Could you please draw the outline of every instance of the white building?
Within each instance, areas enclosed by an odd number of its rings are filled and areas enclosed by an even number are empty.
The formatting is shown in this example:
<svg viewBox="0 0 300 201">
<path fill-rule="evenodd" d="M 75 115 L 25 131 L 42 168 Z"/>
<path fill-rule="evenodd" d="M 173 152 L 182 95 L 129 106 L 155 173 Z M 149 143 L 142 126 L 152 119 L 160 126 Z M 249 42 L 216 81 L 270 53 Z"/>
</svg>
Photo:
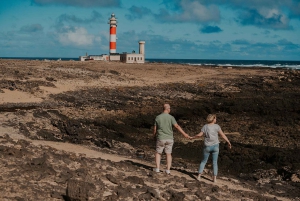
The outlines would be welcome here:
<svg viewBox="0 0 300 201">
<path fill-rule="evenodd" d="M 144 60 L 144 56 L 141 54 L 129 53 L 123 52 L 125 53 L 121 54 L 120 59 L 121 62 L 128 63 L 142 63 L 146 62 Z"/>
<path fill-rule="evenodd" d="M 120 55 L 120 61 L 126 63 L 145 63 L 145 46 L 144 48 L 145 41 L 139 41 L 139 54 L 134 53 L 136 52 L 129 53 L 125 52 Z"/>
<path fill-rule="evenodd" d="M 109 57 L 109 61 L 120 61 L 120 54 L 118 53 L 110 53 Z"/>
<path fill-rule="evenodd" d="M 101 54 L 103 55 L 94 55 L 84 56 L 80 56 L 79 59 L 81 61 L 95 60 L 108 61 L 109 61 L 109 55 L 105 54 Z"/>
</svg>

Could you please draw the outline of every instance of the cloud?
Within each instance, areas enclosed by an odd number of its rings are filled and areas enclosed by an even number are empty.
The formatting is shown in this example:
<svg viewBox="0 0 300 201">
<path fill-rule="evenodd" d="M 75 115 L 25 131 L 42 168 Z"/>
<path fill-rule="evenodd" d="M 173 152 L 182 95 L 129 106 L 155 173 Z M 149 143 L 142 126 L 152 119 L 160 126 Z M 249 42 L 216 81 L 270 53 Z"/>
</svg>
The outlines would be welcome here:
<svg viewBox="0 0 300 201">
<path fill-rule="evenodd" d="M 204 5 L 197 1 L 191 0 L 182 0 L 179 2 L 180 1 L 175 1 L 176 5 L 174 5 L 174 8 L 175 12 L 169 12 L 169 11 L 165 9 L 160 9 L 159 14 L 155 15 L 155 16 L 158 21 L 165 22 L 174 22 L 172 23 L 181 22 L 205 23 L 212 22 L 219 22 L 220 20 L 220 11 L 217 5 Z M 165 1 L 164 3 L 168 5 L 170 3 Z"/>
<path fill-rule="evenodd" d="M 218 33 L 223 31 L 220 27 L 216 26 L 205 26 L 201 28 L 200 31 L 200 32 L 205 33 Z"/>
<path fill-rule="evenodd" d="M 298 44 L 296 44 L 285 39 L 282 39 L 280 40 L 276 43 L 280 46 L 284 46 L 282 47 L 286 50 L 300 50 L 300 45 Z"/>
<path fill-rule="evenodd" d="M 43 28 L 41 24 L 32 24 L 30 25 L 24 26 L 20 28 L 20 31 L 26 33 L 35 33 L 43 31 Z"/>
<path fill-rule="evenodd" d="M 276 30 L 293 29 L 289 24 L 291 18 L 296 18 L 300 19 L 300 4 L 299 0 L 251 0 L 247 1 L 233 0 L 226 1 L 226 3 L 218 0 L 211 0 L 214 2 L 218 2 L 223 5 L 232 8 L 236 15 L 240 24 L 245 25 L 252 25 L 257 27 Z"/>
<path fill-rule="evenodd" d="M 250 43 L 250 42 L 244 39 L 240 39 L 232 41 L 232 44 L 237 45 L 249 45 Z"/>
<path fill-rule="evenodd" d="M 255 42 L 251 42 L 245 39 L 241 39 L 232 41 L 231 42 L 232 45 L 237 45 L 246 49 L 248 49 L 249 52 L 254 51 L 252 52 L 257 51 L 263 49 L 265 50 L 263 51 L 268 51 L 276 53 L 277 51 L 278 55 L 280 52 L 277 50 L 281 50 L 284 49 L 289 51 L 296 50 L 300 51 L 300 45 L 287 40 L 288 39 L 281 39 L 276 42 L 270 43 Z"/>
<path fill-rule="evenodd" d="M 95 37 L 96 36 L 90 35 L 89 35 L 86 29 L 82 27 L 77 27 L 69 29 L 67 32 L 58 34 L 58 41 L 64 45 L 70 45 L 81 46 L 85 46 L 93 44 Z M 64 29 L 68 29 L 67 27 Z M 98 37 L 97 40 L 99 40 Z"/>
<path fill-rule="evenodd" d="M 247 1 L 235 0 L 230 0 L 226 1 L 220 0 L 162 0 L 161 6 L 162 5 L 166 7 L 160 9 L 156 14 L 148 9 L 143 7 L 138 8 L 134 6 L 129 9 L 131 14 L 126 15 L 127 19 L 132 20 L 139 19 L 147 15 L 153 15 L 158 22 L 163 23 L 200 23 L 204 25 L 211 23 L 219 23 L 222 19 L 221 15 L 224 10 L 232 9 L 231 10 L 234 15 L 235 21 L 244 26 L 255 26 L 260 28 L 278 30 L 292 30 L 293 28 L 290 24 L 290 18 L 300 18 L 300 4 L 299 0 L 251 0 Z"/>
<path fill-rule="evenodd" d="M 243 25 L 252 25 L 263 28 L 278 29 L 289 29 L 293 28 L 289 25 L 289 20 L 286 15 L 282 14 L 279 10 L 275 9 L 262 9 L 258 10 L 250 9 L 249 10 L 245 10 L 240 16 L 240 20 L 236 20 Z"/>
<path fill-rule="evenodd" d="M 93 11 L 90 18 L 83 19 L 76 17 L 78 16 L 73 15 L 63 14 L 58 17 L 58 23 L 69 22 L 71 22 L 81 24 L 86 24 L 98 22 L 103 22 L 103 16 L 99 13 L 97 11 Z"/>
<path fill-rule="evenodd" d="M 235 6 L 241 8 L 241 7 L 246 8 L 255 8 L 253 9 L 268 8 L 272 9 L 274 8 L 279 9 L 282 11 L 286 10 L 285 11 L 299 16 L 300 14 L 300 4 L 299 0 L 262 0 L 264 1 L 258 0 L 250 0 L 246 1 L 234 0 L 231 0 L 227 1 L 228 5 Z"/>
<path fill-rule="evenodd" d="M 147 15 L 148 15 L 152 14 L 150 9 L 149 9 L 145 7 L 141 7 L 131 6 L 133 7 L 129 8 L 130 14 L 126 14 L 125 16 L 127 19 L 132 21 L 136 19 L 140 19 Z"/>
<path fill-rule="evenodd" d="M 294 59 L 299 57 L 300 47 L 300 45 L 292 42 L 285 39 L 278 40 L 277 42 L 251 42 L 247 40 L 243 39 L 239 39 L 241 40 L 237 40 L 231 41 L 232 49 L 235 50 L 236 55 L 244 55 L 242 54 L 248 55 L 246 59 L 267 59 L 265 58 L 272 59 Z"/>
<path fill-rule="evenodd" d="M 184 22 L 201 23 L 206 24 L 210 22 L 219 22 L 221 19 L 221 15 L 220 8 L 232 9 L 235 16 L 236 22 L 237 22 L 245 26 L 251 25 L 262 28 L 277 30 L 292 29 L 290 25 L 290 18 L 296 18 L 300 19 L 300 4 L 299 0 L 250 0 L 246 1 L 236 0 L 230 0 L 226 1 L 220 0 L 163 0 L 163 4 L 166 8 L 159 11 L 157 18 L 167 22 Z"/>
<path fill-rule="evenodd" d="M 120 7 L 121 5 L 121 4 L 120 0 L 32 0 L 32 2 L 38 5 L 44 6 L 49 5 L 63 5 L 70 6 L 87 7 Z"/>
<path fill-rule="evenodd" d="M 174 10 L 180 10 L 181 8 L 181 3 L 179 3 L 183 0 L 163 0 L 162 3 L 162 4 L 166 6 L 167 9 Z"/>
<path fill-rule="evenodd" d="M 296 18 L 300 19 L 300 1 L 294 0 L 294 2 L 291 7 L 291 10 L 290 17 L 295 18 Z"/>
<path fill-rule="evenodd" d="M 103 17 L 101 14 L 96 11 L 94 11 L 90 14 L 92 15 L 88 18 L 80 18 L 74 15 L 64 14 L 60 15 L 56 20 L 54 27 L 58 33 L 69 33 L 70 31 L 74 32 L 76 31 L 76 27 L 80 24 L 81 25 L 86 25 L 94 23 L 99 23 L 99 24 L 104 22 Z"/>
</svg>

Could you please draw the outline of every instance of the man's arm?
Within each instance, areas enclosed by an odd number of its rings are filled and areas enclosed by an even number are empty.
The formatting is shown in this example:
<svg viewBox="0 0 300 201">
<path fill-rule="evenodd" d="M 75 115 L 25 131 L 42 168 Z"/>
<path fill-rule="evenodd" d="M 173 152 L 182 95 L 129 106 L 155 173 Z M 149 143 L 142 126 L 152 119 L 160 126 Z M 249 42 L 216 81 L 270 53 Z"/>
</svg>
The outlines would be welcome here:
<svg viewBox="0 0 300 201">
<path fill-rule="evenodd" d="M 155 124 L 153 130 L 153 137 L 155 140 L 156 136 L 157 128 Z"/>
<path fill-rule="evenodd" d="M 186 138 L 190 138 L 190 136 L 184 132 L 182 128 L 177 124 L 174 124 L 174 127 Z"/>
</svg>

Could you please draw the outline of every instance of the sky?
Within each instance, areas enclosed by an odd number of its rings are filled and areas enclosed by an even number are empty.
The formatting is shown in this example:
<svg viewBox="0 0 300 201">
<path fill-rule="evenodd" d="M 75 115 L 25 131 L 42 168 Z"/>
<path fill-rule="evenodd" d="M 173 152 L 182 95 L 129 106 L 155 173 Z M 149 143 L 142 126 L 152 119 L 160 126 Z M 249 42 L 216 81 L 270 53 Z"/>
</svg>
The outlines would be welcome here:
<svg viewBox="0 0 300 201">
<path fill-rule="evenodd" d="M 145 40 L 145 57 L 149 59 L 159 58 L 166 59 L 225 59 L 260 60 L 300 60 L 300 0 L 167 0 L 24 0 L 0 0 L 0 57 L 40 57 L 77 58 L 83 55 L 100 55 L 109 53 L 109 27 L 108 20 L 113 12 L 117 19 L 117 53 L 139 51 L 139 40 Z"/>
</svg>

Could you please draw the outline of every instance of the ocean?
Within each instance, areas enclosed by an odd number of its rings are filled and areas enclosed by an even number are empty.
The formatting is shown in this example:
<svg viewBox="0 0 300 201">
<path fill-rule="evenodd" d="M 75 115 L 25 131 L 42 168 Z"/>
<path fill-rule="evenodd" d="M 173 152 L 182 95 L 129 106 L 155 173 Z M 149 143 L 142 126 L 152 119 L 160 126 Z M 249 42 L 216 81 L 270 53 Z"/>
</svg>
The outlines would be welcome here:
<svg viewBox="0 0 300 201">
<path fill-rule="evenodd" d="M 300 61 L 296 61 L 266 60 L 235 60 L 213 59 L 154 59 L 150 58 L 152 59 L 146 59 L 145 62 L 148 63 L 168 63 L 181 64 L 192 65 L 197 66 L 197 65 L 210 66 L 241 67 L 255 67 L 276 68 L 284 68 L 291 69 L 300 70 Z M 1 57 L 4 59 L 16 59 L 37 60 L 58 60 L 67 61 L 72 60 L 77 61 L 80 59 L 76 58 L 57 58 L 53 57 L 49 58 L 35 57 Z"/>
<path fill-rule="evenodd" d="M 146 59 L 147 62 L 151 62 L 170 63 L 184 64 L 193 65 L 198 66 L 196 65 L 211 66 L 215 66 L 236 67 L 257 67 L 276 68 L 282 68 L 295 69 L 299 70 L 300 68 L 300 61 L 289 61 L 269 60 L 231 60 L 211 59 Z"/>
</svg>

